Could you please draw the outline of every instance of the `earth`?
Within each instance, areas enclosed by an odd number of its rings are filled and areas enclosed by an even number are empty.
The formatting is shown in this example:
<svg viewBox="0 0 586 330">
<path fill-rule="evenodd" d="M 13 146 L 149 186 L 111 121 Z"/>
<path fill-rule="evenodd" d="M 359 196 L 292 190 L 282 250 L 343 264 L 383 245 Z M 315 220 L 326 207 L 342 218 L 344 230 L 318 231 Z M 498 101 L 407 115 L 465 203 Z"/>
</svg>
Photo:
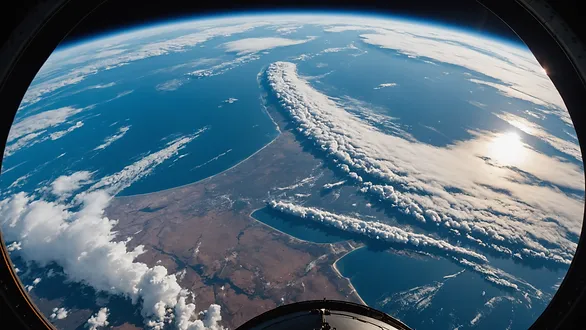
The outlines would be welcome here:
<svg viewBox="0 0 586 330">
<path fill-rule="evenodd" d="M 300 13 L 294 14 L 238 15 L 146 25 L 59 47 L 41 68 L 22 101 L 5 147 L 0 180 L 0 221 L 3 236 L 23 286 L 46 318 L 60 329 L 104 328 L 127 329 L 234 329 L 256 315 L 280 305 L 304 300 L 329 298 L 366 304 L 396 317 L 415 329 L 525 329 L 540 315 L 557 290 L 575 253 L 584 209 L 584 173 L 581 150 L 567 109 L 544 69 L 520 40 L 515 42 L 453 26 L 394 17 Z"/>
</svg>

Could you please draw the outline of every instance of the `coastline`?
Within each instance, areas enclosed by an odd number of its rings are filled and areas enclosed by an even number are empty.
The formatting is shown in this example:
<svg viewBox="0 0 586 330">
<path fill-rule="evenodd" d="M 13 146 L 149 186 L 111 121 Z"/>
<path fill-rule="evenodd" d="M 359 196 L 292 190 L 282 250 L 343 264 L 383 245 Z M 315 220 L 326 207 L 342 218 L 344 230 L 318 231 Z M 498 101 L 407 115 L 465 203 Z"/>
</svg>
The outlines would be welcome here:
<svg viewBox="0 0 586 330">
<path fill-rule="evenodd" d="M 270 225 L 263 222 L 263 221 L 259 220 L 252 216 L 252 214 L 266 207 L 267 206 L 262 206 L 262 207 L 252 210 L 248 216 L 253 220 L 271 229 L 275 231 L 285 235 L 292 239 L 302 242 L 311 244 L 320 245 L 328 245 L 347 242 L 349 242 L 352 240 L 343 240 L 335 242 L 328 242 L 322 243 L 305 240 L 294 236 L 280 230 Z"/>
<path fill-rule="evenodd" d="M 332 244 L 330 243 L 318 243 L 301 239 L 275 228 L 259 220 L 252 216 L 252 214 L 266 207 L 267 206 L 263 206 L 261 207 L 253 210 L 249 213 L 248 217 L 254 221 L 263 225 L 274 231 L 278 232 L 289 237 L 291 239 L 299 241 L 304 243 L 315 244 L 319 245 Z"/>
<path fill-rule="evenodd" d="M 360 245 L 345 253 L 338 258 L 333 262 L 331 266 L 338 277 L 347 281 L 349 286 L 353 293 L 363 305 L 368 306 L 368 305 L 362 298 L 353 285 L 350 279 L 342 275 L 335 264 L 341 259 L 350 253 L 362 248 L 366 245 Z M 318 243 L 301 239 L 300 239 L 282 231 L 271 226 L 259 220 L 252 216 L 252 214 L 259 210 L 263 209 L 265 206 L 258 208 L 251 211 L 248 216 L 253 220 L 275 231 L 285 235 L 292 239 L 302 242 L 311 244 L 324 245 L 329 245 L 335 243 Z M 345 241 L 341 241 L 336 243 L 350 242 L 350 239 Z"/>
<path fill-rule="evenodd" d="M 173 187 L 155 191 L 139 194 L 128 195 L 120 196 L 115 196 L 114 199 L 120 199 L 136 197 L 145 196 L 158 193 L 165 192 L 176 189 L 183 188 L 188 186 L 197 184 L 215 177 L 229 171 L 234 168 L 238 166 L 266 148 L 276 141 L 281 135 L 281 132 L 279 131 L 277 136 L 262 147 L 246 158 L 240 161 L 234 165 L 226 169 L 215 174 L 196 181 L 181 185 Z"/>
<path fill-rule="evenodd" d="M 341 278 L 342 278 L 348 281 L 348 284 L 352 291 L 358 298 L 363 305 L 368 306 L 368 305 L 362 298 L 356 289 L 353 285 L 350 279 L 342 275 L 340 271 L 338 269 L 336 265 L 338 261 L 348 255 L 348 254 L 365 247 L 365 245 L 360 245 L 362 246 L 357 247 L 350 251 L 344 254 L 334 261 L 335 262 L 331 265 L 336 274 Z"/>
<path fill-rule="evenodd" d="M 129 197 L 136 197 L 159 193 L 181 188 L 200 183 L 206 180 L 213 178 L 218 175 L 225 173 L 238 166 L 249 159 L 269 146 L 279 138 L 283 133 L 275 120 L 268 110 L 267 106 L 263 103 L 261 103 L 262 111 L 268 115 L 269 119 L 274 123 L 277 134 L 273 139 L 250 155 L 249 156 L 230 167 L 213 175 L 204 178 L 196 181 L 181 185 L 173 187 L 140 194 L 136 194 L 121 196 L 115 196 L 114 199 L 123 199 Z M 261 100 L 262 102 L 262 95 Z"/>
</svg>

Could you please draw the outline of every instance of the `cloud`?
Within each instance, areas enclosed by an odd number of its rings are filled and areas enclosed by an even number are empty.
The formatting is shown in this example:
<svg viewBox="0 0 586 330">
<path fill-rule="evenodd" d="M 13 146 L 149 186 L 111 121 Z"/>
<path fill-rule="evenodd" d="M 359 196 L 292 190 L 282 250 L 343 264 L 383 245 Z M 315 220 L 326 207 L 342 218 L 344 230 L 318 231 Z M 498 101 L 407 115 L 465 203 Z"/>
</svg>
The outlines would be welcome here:
<svg viewBox="0 0 586 330">
<path fill-rule="evenodd" d="M 394 226 L 379 222 L 367 221 L 352 217 L 333 213 L 312 207 L 307 207 L 283 201 L 272 200 L 267 204 L 271 209 L 304 219 L 310 220 L 345 231 L 381 241 L 385 241 L 394 244 L 402 244 L 412 249 L 419 251 L 431 248 L 444 252 L 462 266 L 483 275 L 486 280 L 500 287 L 517 291 L 521 291 L 525 294 L 539 299 L 544 298 L 543 293 L 530 284 L 488 264 L 485 256 L 469 249 L 453 245 L 446 241 L 436 239 L 426 235 L 410 232 Z M 432 293 L 425 299 L 417 299 L 419 307 L 426 308 L 431 301 L 432 297 L 446 281 L 461 274 L 464 269 L 454 274 L 444 276 L 443 281 L 431 286 L 416 288 L 407 292 L 409 297 L 414 298 L 421 295 L 413 295 L 413 293 Z M 477 262 L 470 261 L 464 258 L 473 259 Z M 408 302 L 414 303 L 413 299 Z"/>
<path fill-rule="evenodd" d="M 4 165 L 6 164 L 2 164 L 1 172 L 0 174 L 4 174 L 10 172 L 15 169 L 27 162 L 28 161 L 23 161 L 9 168 L 5 168 Z"/>
<path fill-rule="evenodd" d="M 214 76 L 223 74 L 228 71 L 235 68 L 247 63 L 260 59 L 260 56 L 253 54 L 247 54 L 249 55 L 240 56 L 233 60 L 224 62 L 205 69 L 199 69 L 187 74 L 198 78 L 202 78 Z"/>
<path fill-rule="evenodd" d="M 184 82 L 183 80 L 179 79 L 173 79 L 166 82 L 159 84 L 156 86 L 156 90 L 161 91 L 173 91 L 179 88 Z"/>
<path fill-rule="evenodd" d="M 116 193 L 152 172 L 154 168 L 177 153 L 206 129 L 202 129 L 196 133 L 169 141 L 164 148 L 143 158 L 112 175 L 104 177 L 91 187 L 75 196 L 74 203 L 64 203 L 61 199 L 50 201 L 20 192 L 0 201 L 0 226 L 5 239 L 9 245 L 21 247 L 12 251 L 28 262 L 34 262 L 42 267 L 53 262 L 61 266 L 68 281 L 81 282 L 99 291 L 126 296 L 141 307 L 141 313 L 148 327 L 157 329 L 174 320 L 178 329 L 223 329 L 218 323 L 221 319 L 219 305 L 212 305 L 202 313 L 196 313 L 194 304 L 188 301 L 192 296 L 189 291 L 181 288 L 175 274 L 169 274 L 165 267 L 158 265 L 151 267 L 135 259 L 145 251 L 143 246 L 138 246 L 131 250 L 127 247 L 128 240 L 119 240 L 114 229 L 118 221 L 104 216 L 104 211 Z M 58 178 L 53 186 L 60 195 L 77 189 L 81 182 L 90 178 L 90 173 L 85 171 Z M 107 311 L 103 310 L 88 321 L 88 326 L 97 327 L 107 319 Z M 25 288 L 30 291 L 40 279 Z"/>
<path fill-rule="evenodd" d="M 527 48 L 508 45 L 490 37 L 456 30 L 434 25 L 399 20 L 379 19 L 369 19 L 358 17 L 347 17 L 344 24 L 325 18 L 319 20 L 327 32 L 359 31 L 370 32 L 361 35 L 363 42 L 383 48 L 391 49 L 406 55 L 456 65 L 475 71 L 501 81 L 493 86 L 510 97 L 516 97 L 559 110 L 554 113 L 571 126 L 571 120 L 561 97 L 544 70 L 539 64 L 531 52 Z"/>
<path fill-rule="evenodd" d="M 177 277 L 179 281 L 182 281 L 184 278 L 187 272 L 187 268 L 184 268 L 184 269 L 176 273 L 176 277 Z"/>
<path fill-rule="evenodd" d="M 33 174 L 30 172 L 28 172 L 28 173 L 24 175 L 19 177 L 15 180 L 8 186 L 8 190 L 22 186 L 23 184 L 27 182 L 28 178 Z"/>
<path fill-rule="evenodd" d="M 275 37 L 267 37 L 265 38 L 247 38 L 229 42 L 225 43 L 222 45 L 227 52 L 232 52 L 241 55 L 252 53 L 256 53 L 262 51 L 280 47 L 296 45 L 304 43 L 311 41 L 315 39 L 314 37 L 310 37 L 306 39 L 291 39 Z"/>
<path fill-rule="evenodd" d="M 166 160 L 176 155 L 189 143 L 195 139 L 209 128 L 203 128 L 192 134 L 178 138 L 168 143 L 166 147 L 156 152 L 150 154 L 146 156 L 116 173 L 102 178 L 87 190 L 92 191 L 102 189 L 114 196 L 135 182 L 150 174 L 155 168 Z"/>
<path fill-rule="evenodd" d="M 334 48 L 329 48 L 325 49 L 320 53 L 335 53 L 340 52 L 346 49 L 347 48 L 341 47 L 336 47 Z"/>
<path fill-rule="evenodd" d="M 257 27 L 267 24 L 263 22 L 258 22 L 209 27 L 191 22 L 186 30 L 198 29 L 198 31 L 187 33 L 179 37 L 140 45 L 136 47 L 128 47 L 122 44 L 120 49 L 115 49 L 104 52 L 98 52 L 97 49 L 103 49 L 109 47 L 103 38 L 100 43 L 87 43 L 79 47 L 75 47 L 65 52 L 59 52 L 52 54 L 27 91 L 21 103 L 20 109 L 38 102 L 46 95 L 65 87 L 77 84 L 90 76 L 102 71 L 116 68 L 137 61 L 152 57 L 165 55 L 180 52 L 214 38 L 222 36 L 224 37 L 245 32 Z M 151 36 L 169 32 L 169 26 L 152 29 L 145 29 L 138 34 L 139 37 Z M 122 40 L 129 41 L 136 38 L 137 33 L 127 33 L 118 38 L 110 39 L 119 44 Z M 174 23 L 175 28 L 180 26 Z"/>
<path fill-rule="evenodd" d="M 222 157 L 226 155 L 232 151 L 232 149 L 229 149 L 225 151 L 206 161 L 205 162 L 195 166 L 189 170 L 192 171 L 202 167 L 209 164 L 210 163 L 217 160 Z M 178 157 L 181 158 L 181 157 L 182 156 Z"/>
<path fill-rule="evenodd" d="M 327 183 L 323 185 L 323 189 L 327 190 L 332 189 L 336 187 L 342 186 L 342 185 L 346 183 L 346 181 L 344 180 L 333 183 Z"/>
<path fill-rule="evenodd" d="M 12 242 L 12 243 L 7 245 L 7 249 L 9 252 L 21 250 L 21 243 L 19 242 Z"/>
<path fill-rule="evenodd" d="M 0 216 L 3 233 L 7 241 L 19 241 L 23 248 L 17 252 L 27 262 L 33 261 L 42 266 L 55 262 L 61 266 L 68 280 L 87 284 L 99 291 L 122 295 L 131 299 L 134 304 L 140 303 L 142 315 L 147 326 L 154 328 L 175 318 L 175 323 L 180 330 L 196 324 L 204 325 L 198 329 L 221 329 L 217 324 L 221 319 L 219 306 L 215 305 L 210 306 L 203 320 L 197 320 L 198 315 L 195 311 L 195 305 L 185 302 L 190 292 L 180 287 L 174 274 L 169 274 L 166 268 L 159 265 L 152 267 L 134 260 L 145 251 L 143 246 L 138 246 L 132 250 L 127 249 L 127 240 L 116 240 L 115 226 L 118 221 L 107 218 L 103 214 L 111 199 L 110 195 L 101 189 L 83 195 L 80 209 L 73 209 L 60 203 L 34 199 L 25 193 L 18 193 L 0 202 Z M 98 326 L 106 320 L 105 311 L 88 320 L 89 326 Z"/>
<path fill-rule="evenodd" d="M 24 136 L 12 143 L 6 145 L 4 152 L 4 156 L 7 157 L 13 155 L 15 152 L 20 150 L 25 147 L 29 147 L 35 144 L 45 141 L 48 138 L 45 136 L 38 138 L 48 131 L 43 130 L 37 132 L 31 133 Z"/>
<path fill-rule="evenodd" d="M 271 88 L 294 123 L 299 134 L 308 138 L 328 155 L 327 159 L 344 171 L 361 190 L 417 220 L 415 223 L 438 223 L 439 234 L 458 235 L 481 240 L 485 247 L 510 256 L 517 254 L 524 258 L 536 258 L 569 265 L 576 248 L 575 238 L 580 236 L 583 199 L 563 193 L 560 188 L 584 190 L 583 171 L 580 167 L 537 152 L 523 143 L 502 133 L 469 131 L 473 139 L 455 142 L 445 147 L 438 147 L 383 133 L 314 89 L 297 75 L 295 63 L 277 62 L 270 65 L 266 72 Z"/>
<path fill-rule="evenodd" d="M 477 313 L 474 318 L 470 321 L 470 325 L 474 326 L 478 325 L 478 323 L 481 319 L 486 317 L 487 316 L 492 312 L 495 307 L 495 305 L 504 301 L 516 302 L 514 298 L 509 296 L 495 296 L 488 300 L 483 306 Z"/>
<path fill-rule="evenodd" d="M 90 317 L 87 322 L 86 327 L 87 327 L 91 330 L 96 330 L 100 327 L 105 327 L 109 325 L 109 323 L 107 320 L 109 316 L 109 312 L 108 308 L 104 307 L 103 307 L 95 314 Z"/>
<path fill-rule="evenodd" d="M 52 140 L 56 140 L 61 138 L 67 134 L 77 129 L 82 127 L 85 124 L 81 121 L 77 121 L 76 123 L 65 130 L 58 131 L 50 134 L 51 141 Z"/>
<path fill-rule="evenodd" d="M 127 133 L 131 126 L 129 124 L 128 126 L 124 126 L 120 128 L 119 127 L 118 133 L 115 134 L 106 138 L 103 143 L 95 148 L 93 149 L 96 150 L 101 150 L 106 148 L 116 141 L 120 139 Z"/>
<path fill-rule="evenodd" d="M 171 72 L 184 68 L 193 68 L 204 65 L 208 65 L 213 64 L 219 61 L 219 59 L 217 58 L 198 58 L 198 59 L 188 62 L 182 63 L 168 67 L 166 67 L 154 70 L 151 72 L 154 73 Z"/>
<path fill-rule="evenodd" d="M 63 107 L 57 109 L 45 111 L 43 112 L 16 120 L 11 127 L 7 141 L 7 146 L 5 151 L 5 155 L 10 155 L 24 147 L 32 145 L 39 142 L 38 137 L 46 133 L 47 129 L 58 126 L 66 122 L 71 117 L 79 113 L 85 108 Z"/>
<path fill-rule="evenodd" d="M 304 26 L 302 25 L 290 25 L 288 26 L 282 26 L 278 27 L 275 31 L 280 34 L 285 35 L 290 34 L 297 31 L 298 30 Z"/>
<path fill-rule="evenodd" d="M 442 251 L 451 255 L 458 255 L 476 259 L 482 262 L 488 261 L 484 256 L 468 249 L 452 245 L 446 241 L 438 240 L 422 234 L 413 233 L 384 223 L 367 221 L 314 208 L 302 206 L 287 202 L 274 200 L 267 203 L 270 208 L 287 214 L 314 221 L 349 232 L 386 242 L 406 245 L 417 250 L 424 247 L 431 247 Z"/>
<path fill-rule="evenodd" d="M 376 90 L 388 87 L 394 87 L 398 85 L 395 83 L 383 83 L 374 88 Z"/>
<path fill-rule="evenodd" d="M 478 263 L 471 262 L 465 259 L 459 259 L 460 263 L 464 266 L 469 267 L 475 271 L 483 274 L 488 281 L 500 286 L 511 289 L 518 290 L 519 286 L 506 279 L 500 277 L 496 269 L 482 265 L 476 264 Z"/>
<path fill-rule="evenodd" d="M 60 176 L 51 183 L 51 191 L 53 195 L 61 197 L 66 197 L 70 196 L 73 192 L 77 190 L 83 186 L 91 182 L 92 173 L 88 171 L 79 171 L 69 175 L 64 175 Z"/>
<path fill-rule="evenodd" d="M 498 83 L 490 82 L 485 81 L 477 79 L 468 79 L 470 81 L 477 84 L 489 86 L 494 88 L 498 90 L 498 92 L 505 96 L 519 99 L 534 103 L 534 104 L 544 106 L 550 105 L 545 101 L 544 101 L 539 98 L 529 94 L 520 91 L 510 86 Z"/>
<path fill-rule="evenodd" d="M 314 186 L 316 181 L 321 177 L 321 174 L 317 176 L 310 175 L 310 176 L 297 181 L 293 184 L 289 186 L 276 188 L 276 190 L 282 191 L 289 190 L 297 189 L 298 188 L 305 185 L 309 185 L 310 187 Z"/>
<path fill-rule="evenodd" d="M 443 286 L 445 282 L 435 282 L 434 284 L 415 287 L 406 291 L 395 293 L 381 301 L 381 305 L 385 306 L 390 304 L 395 305 L 399 305 L 399 309 L 406 309 L 410 310 L 414 309 L 419 312 L 423 311 L 430 306 L 432 301 L 435 296 Z"/>
<path fill-rule="evenodd" d="M 396 305 L 402 310 L 410 310 L 414 309 L 418 311 L 422 311 L 430 306 L 433 299 L 446 282 L 448 280 L 458 276 L 465 271 L 463 270 L 453 274 L 444 276 L 442 281 L 436 281 L 432 284 L 428 285 L 418 286 L 408 290 L 394 293 L 384 299 L 379 303 L 383 306 Z"/>
<path fill-rule="evenodd" d="M 101 101 L 102 105 L 104 103 L 110 102 L 125 96 L 130 94 L 134 92 L 134 90 L 126 90 L 128 91 L 124 91 L 117 93 L 117 95 L 113 97 L 102 102 Z"/>
<path fill-rule="evenodd" d="M 453 274 L 443 276 L 444 279 L 448 279 L 456 277 L 465 271 L 466 270 L 462 270 L 458 272 Z"/>
<path fill-rule="evenodd" d="M 88 89 L 102 89 L 111 87 L 117 84 L 114 82 L 110 82 L 112 83 L 101 84 L 93 85 L 88 87 Z"/>
<path fill-rule="evenodd" d="M 581 150 L 578 144 L 555 136 L 547 132 L 543 127 L 524 118 L 510 113 L 502 113 L 494 115 L 527 134 L 538 138 L 551 146 L 561 152 L 569 155 L 581 162 L 582 160 Z"/>
<path fill-rule="evenodd" d="M 349 50 L 358 51 L 349 55 L 354 57 L 362 55 L 368 52 L 357 47 L 356 47 L 354 43 L 351 43 L 346 46 L 342 47 L 335 47 L 327 48 L 317 53 L 307 54 L 302 54 L 298 56 L 292 58 L 291 60 L 298 61 L 306 61 L 325 54 L 336 53 Z M 328 65 L 323 63 L 319 63 L 315 66 L 320 67 L 326 66 Z"/>
<path fill-rule="evenodd" d="M 68 315 L 69 311 L 63 307 L 59 308 L 55 307 L 57 308 L 53 308 L 53 312 L 50 316 L 51 319 L 65 319 Z"/>
<path fill-rule="evenodd" d="M 363 42 L 383 48 L 393 49 L 406 55 L 429 58 L 440 62 L 457 65 L 483 74 L 499 80 L 512 89 L 524 94 L 533 96 L 544 104 L 565 110 L 565 105 L 553 84 L 542 68 L 529 51 L 507 45 L 489 38 L 430 25 L 389 20 L 385 22 L 362 25 L 340 25 L 326 30 L 331 32 L 354 31 L 372 31 L 376 33 L 361 34 Z"/>
</svg>

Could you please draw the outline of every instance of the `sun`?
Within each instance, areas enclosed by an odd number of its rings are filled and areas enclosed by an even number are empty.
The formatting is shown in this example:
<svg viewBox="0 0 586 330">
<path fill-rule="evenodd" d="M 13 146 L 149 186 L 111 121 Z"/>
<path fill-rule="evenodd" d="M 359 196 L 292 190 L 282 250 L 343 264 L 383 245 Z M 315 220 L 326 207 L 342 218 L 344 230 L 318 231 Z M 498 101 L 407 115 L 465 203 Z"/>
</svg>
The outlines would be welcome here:
<svg viewBox="0 0 586 330">
<path fill-rule="evenodd" d="M 497 162 L 499 165 L 508 166 L 518 166 L 524 162 L 527 157 L 527 149 L 522 141 L 521 136 L 516 132 L 507 132 L 496 135 L 488 145 L 488 155 L 492 160 Z"/>
</svg>

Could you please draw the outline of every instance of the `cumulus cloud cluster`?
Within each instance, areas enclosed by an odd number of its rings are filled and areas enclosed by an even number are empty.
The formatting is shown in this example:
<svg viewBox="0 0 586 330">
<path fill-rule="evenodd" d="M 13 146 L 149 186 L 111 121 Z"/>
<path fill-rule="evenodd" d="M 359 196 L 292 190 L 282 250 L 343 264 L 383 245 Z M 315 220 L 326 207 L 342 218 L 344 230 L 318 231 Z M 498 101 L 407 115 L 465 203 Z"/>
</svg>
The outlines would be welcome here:
<svg viewBox="0 0 586 330">
<path fill-rule="evenodd" d="M 500 133 L 470 131 L 475 138 L 441 148 L 381 132 L 345 110 L 325 95 L 317 91 L 297 75 L 295 63 L 277 62 L 270 65 L 266 73 L 271 87 L 285 110 L 296 124 L 298 132 L 312 141 L 320 149 L 365 192 L 391 205 L 422 223 L 434 223 L 444 229 L 440 232 L 466 238 L 470 242 L 511 256 L 536 258 L 569 265 L 576 248 L 575 238 L 580 235 L 583 201 L 575 196 L 564 194 L 558 187 L 584 190 L 583 172 L 580 167 L 540 153 L 519 142 L 511 154 Z"/>
<path fill-rule="evenodd" d="M 314 37 L 310 37 L 306 39 L 292 39 L 276 37 L 267 37 L 263 38 L 249 38 L 241 39 L 225 43 L 223 45 L 227 52 L 233 52 L 241 55 L 253 53 L 257 53 L 262 51 L 280 47 L 296 45 L 308 42 L 314 40 Z"/>
<path fill-rule="evenodd" d="M 51 319 L 63 319 L 67 317 L 69 312 L 68 310 L 62 307 L 60 308 L 55 308 L 52 310 L 53 312 L 50 316 Z"/>
<path fill-rule="evenodd" d="M 103 143 L 93 149 L 95 150 L 101 150 L 106 148 L 116 141 L 120 139 L 128 132 L 131 127 L 132 126 L 128 125 L 126 126 L 120 127 L 117 133 L 113 135 L 106 138 Z"/>
<path fill-rule="evenodd" d="M 294 204 L 289 202 L 272 200 L 268 204 L 269 208 L 291 215 L 297 216 L 304 219 L 308 219 L 349 232 L 355 233 L 379 240 L 391 243 L 403 244 L 415 249 L 422 248 L 433 248 L 438 249 L 450 255 L 457 255 L 472 258 L 481 262 L 485 262 L 488 260 L 483 255 L 465 248 L 455 246 L 445 241 L 436 239 L 422 234 L 413 233 L 384 223 L 368 221 L 343 215 L 333 213 L 323 210 Z"/>
<path fill-rule="evenodd" d="M 170 141 L 165 148 L 147 156 L 117 173 L 103 178 L 87 190 L 76 196 L 77 204 L 66 204 L 59 200 L 50 201 L 21 192 L 0 201 L 0 226 L 7 242 L 18 242 L 20 249 L 13 251 L 25 260 L 44 266 L 54 262 L 61 266 L 68 280 L 87 284 L 99 291 L 123 295 L 131 299 L 134 304 L 139 304 L 147 326 L 154 329 L 161 329 L 165 323 L 174 322 L 178 329 L 221 329 L 218 323 L 221 319 L 219 306 L 213 304 L 200 316 L 194 304 L 189 302 L 190 292 L 180 287 L 175 274 L 169 274 L 165 267 L 158 265 L 151 267 L 135 259 L 145 251 L 143 246 L 138 246 L 133 249 L 127 247 L 128 240 L 116 240 L 116 220 L 104 216 L 104 211 L 115 194 L 135 181 L 152 172 L 153 168 L 177 153 L 181 148 L 194 139 L 196 134 Z M 78 172 L 68 176 L 59 177 L 52 185 L 57 194 L 70 193 L 91 177 L 90 172 Z M 106 326 L 108 310 L 104 309 L 88 320 L 88 327 Z M 55 312 L 56 317 L 67 314 L 64 310 Z"/>
<path fill-rule="evenodd" d="M 96 330 L 100 327 L 105 327 L 109 325 L 108 319 L 109 315 L 109 311 L 107 307 L 103 307 L 95 314 L 91 316 L 88 320 L 85 326 L 91 330 Z"/>
</svg>

